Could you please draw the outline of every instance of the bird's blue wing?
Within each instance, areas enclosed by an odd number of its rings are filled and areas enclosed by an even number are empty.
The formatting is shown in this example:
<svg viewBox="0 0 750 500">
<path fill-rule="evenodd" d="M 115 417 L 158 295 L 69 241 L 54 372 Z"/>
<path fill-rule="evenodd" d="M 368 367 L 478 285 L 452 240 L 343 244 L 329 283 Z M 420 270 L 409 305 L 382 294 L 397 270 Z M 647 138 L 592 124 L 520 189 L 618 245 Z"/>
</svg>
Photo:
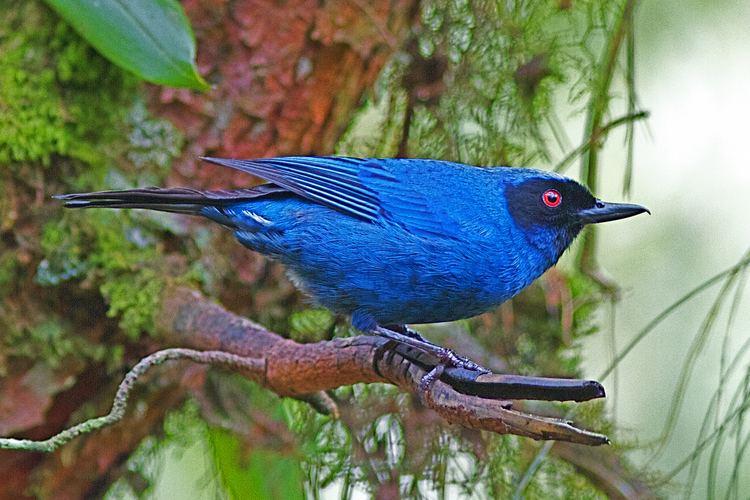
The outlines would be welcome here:
<svg viewBox="0 0 750 500">
<path fill-rule="evenodd" d="M 408 161 L 409 168 L 420 169 L 427 163 L 436 164 L 434 162 L 419 160 L 370 160 L 365 162 L 359 173 L 359 177 L 365 186 L 375 192 L 380 204 L 382 217 L 398 224 L 416 234 L 455 238 L 458 226 L 453 217 L 442 208 L 441 200 L 430 198 L 423 193 L 428 187 L 419 182 L 428 180 L 423 176 L 409 175 L 407 179 L 400 179 L 391 167 Z M 430 182 L 446 182 L 438 175 L 431 176 Z"/>
<path fill-rule="evenodd" d="M 405 160 L 385 160 L 336 157 L 290 156 L 264 159 L 244 160 L 213 158 L 202 158 L 209 162 L 232 168 L 258 176 L 302 197 L 330 207 L 349 215 L 372 222 L 388 221 L 399 225 L 416 234 L 450 237 L 454 236 L 456 225 L 434 202 L 430 203 L 418 190 L 419 187 L 400 181 L 389 166 L 389 162 L 401 162 Z"/>
</svg>

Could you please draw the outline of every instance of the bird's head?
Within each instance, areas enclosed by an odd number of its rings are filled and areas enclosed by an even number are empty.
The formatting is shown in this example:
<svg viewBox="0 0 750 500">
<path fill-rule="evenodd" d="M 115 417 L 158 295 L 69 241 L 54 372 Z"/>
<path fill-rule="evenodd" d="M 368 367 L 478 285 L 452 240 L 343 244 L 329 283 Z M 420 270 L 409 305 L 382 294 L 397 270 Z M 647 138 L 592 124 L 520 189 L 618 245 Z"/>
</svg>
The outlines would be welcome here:
<svg viewBox="0 0 750 500">
<path fill-rule="evenodd" d="M 622 219 L 649 211 L 643 206 L 632 204 L 604 202 L 594 197 L 586 187 L 571 179 L 541 171 L 526 170 L 522 174 L 514 177 L 512 181 L 506 185 L 505 195 L 509 212 L 515 223 L 528 236 L 531 243 L 543 250 L 550 252 L 550 256 L 556 261 L 585 225 Z"/>
</svg>

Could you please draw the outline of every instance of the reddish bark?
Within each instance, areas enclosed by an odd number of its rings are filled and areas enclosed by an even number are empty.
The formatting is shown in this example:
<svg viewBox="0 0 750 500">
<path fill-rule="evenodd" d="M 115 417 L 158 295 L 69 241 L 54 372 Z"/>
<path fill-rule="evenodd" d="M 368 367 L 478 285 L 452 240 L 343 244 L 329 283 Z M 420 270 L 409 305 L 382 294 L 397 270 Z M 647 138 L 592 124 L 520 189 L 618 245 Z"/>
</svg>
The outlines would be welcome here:
<svg viewBox="0 0 750 500">
<path fill-rule="evenodd" d="M 261 157 L 283 154 L 330 153 L 365 91 L 371 86 L 387 59 L 406 36 L 416 12 L 417 2 L 410 0 L 371 2 L 294 0 L 280 5 L 272 0 L 254 0 L 241 2 L 191 0 L 184 2 L 199 40 L 198 61 L 200 70 L 216 87 L 202 96 L 185 90 L 153 89 L 151 107 L 172 120 L 186 135 L 188 145 L 175 170 L 175 180 L 185 177 L 211 187 L 226 187 L 232 184 L 247 185 L 247 176 L 203 165 L 196 170 L 196 157 L 203 154 L 234 157 Z"/>
</svg>

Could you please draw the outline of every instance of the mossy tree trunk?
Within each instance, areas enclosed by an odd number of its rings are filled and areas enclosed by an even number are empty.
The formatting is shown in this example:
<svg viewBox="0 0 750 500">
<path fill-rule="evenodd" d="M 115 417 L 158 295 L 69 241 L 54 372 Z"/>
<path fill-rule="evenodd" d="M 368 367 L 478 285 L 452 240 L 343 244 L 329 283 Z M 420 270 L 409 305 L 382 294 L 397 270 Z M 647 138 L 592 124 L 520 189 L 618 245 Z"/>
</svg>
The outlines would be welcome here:
<svg viewBox="0 0 750 500">
<path fill-rule="evenodd" d="M 284 309 L 299 299 L 288 284 L 278 284 L 282 271 L 231 243 L 225 234 L 209 233 L 210 245 L 182 244 L 175 234 L 202 230 L 148 226 L 145 233 L 108 215 L 94 219 L 66 214 L 48 196 L 57 192 L 161 181 L 173 156 L 173 168 L 165 182 L 202 187 L 248 185 L 248 179 L 196 164 L 198 155 L 257 157 L 279 154 L 329 153 L 389 57 L 403 45 L 418 9 L 414 0 L 385 2 L 247 1 L 234 2 L 189 0 L 184 3 L 198 39 L 198 67 L 215 88 L 205 93 L 142 86 L 104 61 L 40 3 L 18 1 L 0 9 L 0 79 L 0 111 L 4 130 L 15 132 L 15 145 L 0 143 L 2 240 L 0 250 L 0 324 L 5 329 L 0 346 L 0 434 L 42 439 L 83 418 L 107 411 L 120 375 L 140 357 L 163 346 L 152 330 L 159 294 L 166 282 L 198 281 L 237 310 L 273 321 L 285 316 Z M 0 497 L 80 498 L 102 496 L 112 482 L 126 473 L 124 463 L 144 438 L 160 433 L 165 415 L 183 402 L 187 388 L 200 386 L 206 371 L 182 365 L 160 370 L 138 394 L 138 401 L 126 420 L 102 432 L 80 438 L 52 455 L 0 451 Z M 148 114 L 167 118 L 175 129 Z"/>
</svg>

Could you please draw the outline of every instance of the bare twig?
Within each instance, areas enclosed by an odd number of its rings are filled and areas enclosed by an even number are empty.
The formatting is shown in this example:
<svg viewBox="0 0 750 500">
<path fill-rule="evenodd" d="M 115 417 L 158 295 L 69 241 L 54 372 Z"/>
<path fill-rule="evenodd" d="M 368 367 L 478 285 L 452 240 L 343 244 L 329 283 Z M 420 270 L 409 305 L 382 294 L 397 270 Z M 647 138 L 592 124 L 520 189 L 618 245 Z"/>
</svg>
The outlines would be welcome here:
<svg viewBox="0 0 750 500">
<path fill-rule="evenodd" d="M 156 352 L 140 360 L 126 375 L 118 387 L 111 410 L 107 415 L 85 421 L 67 429 L 46 440 L 37 440 L 5 438 L 0 438 L 0 449 L 52 452 L 77 437 L 115 424 L 124 417 L 128 399 L 136 381 L 150 368 L 171 360 L 186 359 L 196 362 L 206 364 L 226 365 L 232 368 L 241 370 L 249 376 L 261 377 L 264 369 L 263 360 L 246 358 L 225 352 L 217 351 L 198 351 L 182 348 L 172 348 Z"/>
</svg>

